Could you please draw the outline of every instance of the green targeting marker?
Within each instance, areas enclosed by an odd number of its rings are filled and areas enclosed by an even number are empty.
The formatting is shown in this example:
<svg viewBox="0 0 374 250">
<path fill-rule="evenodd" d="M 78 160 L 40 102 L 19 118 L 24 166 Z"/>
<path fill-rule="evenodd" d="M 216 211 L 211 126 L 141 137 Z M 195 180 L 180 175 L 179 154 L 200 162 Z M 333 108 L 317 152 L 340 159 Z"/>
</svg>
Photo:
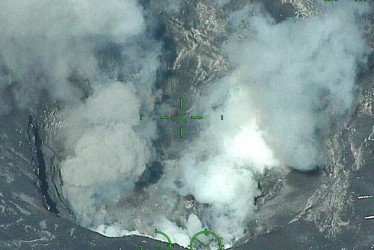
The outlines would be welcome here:
<svg viewBox="0 0 374 250">
<path fill-rule="evenodd" d="M 206 229 L 203 231 L 201 231 L 195 234 L 192 238 L 189 245 L 190 250 L 193 250 L 200 249 L 199 247 L 203 246 L 204 248 L 205 249 L 209 247 L 211 242 L 215 241 L 218 246 L 218 250 L 224 250 L 224 246 L 222 242 L 222 240 L 217 234 L 212 231 Z M 167 242 L 167 248 L 170 250 L 174 247 L 168 235 L 165 233 L 157 229 L 155 229 L 155 233 L 161 235 L 166 238 Z M 201 236 L 200 235 L 210 236 L 211 238 L 210 242 L 205 242 L 197 237 Z M 164 250 L 164 249 L 158 246 L 154 245 L 155 248 L 159 250 Z M 139 244 L 139 249 L 142 250 L 144 246 L 140 245 Z"/>
<path fill-rule="evenodd" d="M 184 128 L 182 127 L 180 127 L 180 138 L 183 138 L 184 130 Z"/>
<path fill-rule="evenodd" d="M 165 119 L 163 120 L 168 119 L 172 119 L 172 116 L 166 116 L 168 115 L 164 116 L 161 116 L 161 119 Z"/>
<path fill-rule="evenodd" d="M 205 230 L 198 233 L 193 236 L 189 244 L 190 250 L 192 250 L 197 249 L 193 246 L 198 245 L 202 246 L 205 248 L 209 247 L 209 245 L 208 243 L 204 243 L 202 240 L 198 239 L 198 236 L 203 235 L 208 236 L 206 235 L 211 235 L 215 240 L 218 244 L 218 246 L 219 250 L 223 250 L 224 248 L 221 238 L 216 234 L 213 232 L 206 229 Z"/>
<path fill-rule="evenodd" d="M 180 98 L 180 109 L 183 109 L 183 98 Z"/>
<path fill-rule="evenodd" d="M 187 123 L 187 113 L 181 114 L 177 113 L 177 114 L 173 116 L 176 117 L 179 122 Z M 179 100 L 179 108 L 182 110 L 184 107 L 184 102 L 182 97 L 180 97 Z M 184 137 L 184 129 L 182 125 L 179 130 L 180 139 Z M 172 118 L 174 117 L 169 115 L 168 115 L 161 116 L 161 119 L 166 120 L 174 119 Z M 191 119 L 194 120 L 199 120 L 204 118 L 200 115 L 195 115 L 197 116 L 191 116 Z"/>
<path fill-rule="evenodd" d="M 163 120 L 170 120 L 174 118 L 174 117 L 178 119 L 176 120 L 179 122 L 187 123 L 187 117 L 188 113 L 180 114 L 178 113 L 174 115 L 164 115 L 160 117 Z M 203 119 L 203 116 L 199 115 L 194 115 L 190 117 L 192 121 L 193 120 L 199 120 Z M 179 100 L 179 108 L 182 110 L 184 107 L 184 101 L 182 97 L 180 97 Z M 179 129 L 179 133 L 181 139 L 182 138 L 184 137 L 184 129 L 182 125 Z M 141 115 L 139 120 L 143 120 L 143 115 Z M 221 120 L 223 120 L 223 115 L 221 115 Z"/>
<path fill-rule="evenodd" d="M 191 119 L 195 120 L 199 120 L 204 118 L 201 116 L 191 116 Z"/>
<path fill-rule="evenodd" d="M 168 243 L 168 246 L 167 244 L 168 249 L 172 249 L 173 247 L 173 246 L 169 237 L 164 232 L 160 231 L 157 229 L 155 229 L 155 233 L 158 234 L 162 235 L 163 236 L 167 239 Z M 158 248 L 157 245 L 156 248 Z M 162 249 L 161 247 L 160 249 Z"/>
<path fill-rule="evenodd" d="M 186 118 L 187 114 L 182 115 L 178 114 L 177 113 L 178 119 L 179 121 L 187 123 L 187 122 Z"/>
</svg>

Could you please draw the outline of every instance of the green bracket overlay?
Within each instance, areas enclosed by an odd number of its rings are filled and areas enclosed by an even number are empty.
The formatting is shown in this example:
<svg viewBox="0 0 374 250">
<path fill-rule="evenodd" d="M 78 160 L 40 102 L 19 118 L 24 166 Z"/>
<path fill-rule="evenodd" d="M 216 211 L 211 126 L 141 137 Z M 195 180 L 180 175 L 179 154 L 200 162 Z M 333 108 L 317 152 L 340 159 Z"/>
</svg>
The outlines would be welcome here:
<svg viewBox="0 0 374 250">
<path fill-rule="evenodd" d="M 218 244 L 218 249 L 220 250 L 224 250 L 224 246 L 223 246 L 221 238 L 216 234 L 213 232 L 206 229 L 205 230 L 197 233 L 193 236 L 190 242 L 189 246 L 190 250 L 194 250 L 193 246 L 196 241 L 197 243 L 205 248 L 209 247 L 209 243 L 205 243 L 201 240 L 197 238 L 200 235 L 206 235 L 204 236 L 210 235 L 214 237 L 217 240 Z M 170 239 L 167 234 L 157 229 L 156 228 L 154 232 L 163 236 L 167 239 L 168 242 L 167 247 L 169 250 L 173 249 L 173 244 L 172 244 Z M 163 250 L 163 248 L 154 245 L 154 247 L 158 250 Z M 139 250 L 143 250 L 143 246 L 138 244 Z"/>
<path fill-rule="evenodd" d="M 168 242 L 168 249 L 172 249 L 173 247 L 173 246 L 169 237 L 164 233 L 156 229 L 155 228 L 155 232 L 156 234 L 160 234 L 166 238 Z M 158 248 L 162 250 L 163 249 L 156 246 L 156 248 Z"/>
<path fill-rule="evenodd" d="M 181 114 L 177 113 L 174 117 L 176 117 L 178 122 L 185 123 L 187 123 L 187 113 L 183 113 Z M 183 138 L 184 136 L 184 127 L 182 126 L 180 126 L 179 130 L 179 134 L 180 138 Z M 169 115 L 166 115 L 159 117 L 163 120 L 169 120 L 173 119 L 173 116 Z M 184 107 L 184 103 L 183 98 L 180 98 L 179 101 L 179 108 L 182 110 Z M 194 120 L 199 120 L 204 118 L 200 115 L 196 115 L 198 116 L 191 116 L 191 119 Z M 141 119 L 143 118 L 141 115 Z"/>
<path fill-rule="evenodd" d="M 183 123 L 181 124 L 186 123 L 188 122 L 187 113 L 177 113 L 177 114 L 173 116 L 171 115 L 164 115 L 159 118 L 162 120 L 171 120 L 174 118 L 176 118 L 178 122 Z M 192 120 L 199 120 L 203 119 L 203 116 L 199 115 L 194 115 L 189 118 Z M 179 128 L 179 137 L 182 138 L 184 137 L 184 128 L 185 127 L 181 126 Z M 183 110 L 184 106 L 184 102 L 182 97 L 180 97 L 179 102 L 179 106 L 180 110 Z M 140 120 L 143 120 L 145 116 L 141 115 L 140 115 Z M 221 120 L 223 120 L 223 115 L 221 115 Z"/>
<path fill-rule="evenodd" d="M 209 245 L 208 244 L 203 242 L 199 239 L 197 238 L 198 236 L 203 234 L 206 235 L 211 235 L 215 238 L 216 238 L 218 242 L 219 250 L 224 250 L 222 242 L 219 236 L 213 232 L 206 229 L 205 230 L 198 233 L 193 236 L 190 242 L 190 246 L 189 244 L 190 250 L 191 250 L 195 249 L 193 248 L 194 242 L 197 242 L 205 248 L 209 247 Z"/>
</svg>

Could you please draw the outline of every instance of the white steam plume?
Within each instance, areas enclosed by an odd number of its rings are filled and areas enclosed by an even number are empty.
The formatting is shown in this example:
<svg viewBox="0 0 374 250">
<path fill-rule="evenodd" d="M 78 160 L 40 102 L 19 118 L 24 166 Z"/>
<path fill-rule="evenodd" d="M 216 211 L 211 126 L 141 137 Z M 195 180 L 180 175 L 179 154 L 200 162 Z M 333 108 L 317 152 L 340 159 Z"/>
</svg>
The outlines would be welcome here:
<svg viewBox="0 0 374 250">
<path fill-rule="evenodd" d="M 64 181 L 63 190 L 80 221 L 87 226 L 104 223 L 105 221 L 97 211 L 103 206 L 114 204 L 131 195 L 137 180 L 144 171 L 147 164 L 152 155 L 150 139 L 154 138 L 156 129 L 154 124 L 148 124 L 147 129 L 142 129 L 135 131 L 134 127 L 139 125 L 139 112 L 141 104 L 135 92 L 135 88 L 129 84 L 113 83 L 97 87 L 94 94 L 85 102 L 72 110 L 68 110 L 62 131 L 65 139 L 65 150 L 69 156 L 61 164 L 61 174 Z"/>
<path fill-rule="evenodd" d="M 196 138 L 186 138 L 184 149 L 177 158 L 163 162 L 165 169 L 160 181 L 139 191 L 133 188 L 148 164 L 156 158 L 152 142 L 157 136 L 156 125 L 151 119 L 139 120 L 140 111 L 145 115 L 153 110 L 155 72 L 159 65 L 160 44 L 146 37 L 146 21 L 137 2 L 116 0 L 100 1 L 54 1 L 20 0 L 0 2 L 0 58 L 1 66 L 0 91 L 11 91 L 18 106 L 23 107 L 33 103 L 44 89 L 65 104 L 63 115 L 64 121 L 56 142 L 64 149 L 64 158 L 60 165 L 63 184 L 63 192 L 78 220 L 82 225 L 111 236 L 120 236 L 130 232 L 154 236 L 154 227 L 168 233 L 173 241 L 185 246 L 196 232 L 205 228 L 215 231 L 228 246 L 244 235 L 247 222 L 255 212 L 254 198 L 260 194 L 256 182 L 266 168 L 288 166 L 301 170 L 309 170 L 325 163 L 322 147 L 323 140 L 334 131 L 334 121 L 341 124 L 355 97 L 355 81 L 358 65 L 364 63 L 368 53 L 362 31 L 356 17 L 362 13 L 357 4 L 347 5 L 334 3 L 335 9 L 328 9 L 321 15 L 296 22 L 292 19 L 277 24 L 257 5 L 252 5 L 233 14 L 230 19 L 235 29 L 244 19 L 250 25 L 247 30 L 238 30 L 242 38 L 236 38 L 236 33 L 226 42 L 225 49 L 234 69 L 228 76 L 205 87 L 193 106 L 191 113 L 202 114 L 204 119 L 199 121 L 200 130 Z M 108 44 L 118 45 L 120 62 L 108 71 L 100 69 L 97 51 Z M 90 96 L 82 100 L 83 94 L 69 79 L 74 73 L 88 80 L 93 91 Z M 0 114 L 10 111 L 8 102 L 5 98 L 0 104 Z M 125 81 L 119 82 L 113 76 L 124 72 Z M 193 195 L 197 205 L 191 205 L 186 197 Z M 229 1 L 218 1 L 223 4 Z"/>
<path fill-rule="evenodd" d="M 259 194 L 255 176 L 260 176 L 265 168 L 277 166 L 290 166 L 299 170 L 310 170 L 326 163 L 323 151 L 323 141 L 336 130 L 335 121 L 339 126 L 343 123 L 357 93 L 357 87 L 355 83 L 358 66 L 365 63 L 369 50 L 365 42 L 363 31 L 356 19 L 364 12 L 356 4 L 342 4 L 326 10 L 320 15 L 296 22 L 290 19 L 278 24 L 265 13 L 261 5 L 251 5 L 233 14 L 230 21 L 241 35 L 231 37 L 224 47 L 235 69 L 230 75 L 206 88 L 195 105 L 194 113 L 203 113 L 204 119 L 199 136 L 182 152 L 180 161 L 169 165 L 167 173 L 175 172 L 174 165 L 181 166 L 181 171 L 176 177 L 181 184 L 173 186 L 171 182 L 167 182 L 169 188 L 178 190 L 181 195 L 192 194 L 198 202 L 208 205 L 198 216 L 203 226 L 208 227 L 220 235 L 229 245 L 244 234 L 247 221 L 255 211 L 254 197 Z M 239 30 L 238 26 L 244 21 L 248 22 L 248 30 Z M 225 117 L 223 121 L 219 120 L 222 113 Z"/>
<path fill-rule="evenodd" d="M 153 110 L 153 86 L 159 64 L 160 44 L 147 37 L 145 20 L 142 9 L 135 0 L 81 1 L 20 0 L 16 1 L 1 1 L 0 6 L 0 53 L 1 65 L 0 92 L 9 88 L 18 107 L 33 109 L 42 91 L 46 90 L 52 97 L 64 104 L 63 124 L 55 144 L 63 149 L 64 154 L 60 167 L 63 184 L 62 190 L 79 222 L 86 227 L 94 227 L 107 222 L 106 217 L 98 212 L 102 208 L 116 203 L 120 199 L 131 195 L 135 183 L 154 154 L 151 141 L 156 135 L 155 123 L 148 119 L 139 124 L 140 109 L 146 113 Z M 92 90 L 90 96 L 84 99 L 83 91 L 70 79 L 72 75 L 89 82 Z M 99 54 L 110 46 L 114 48 L 115 52 L 109 51 L 118 62 L 109 59 L 109 69 L 103 70 L 99 63 L 106 60 Z M 10 112 L 10 104 L 5 98 L 0 103 L 0 114 Z M 123 73 L 126 82 L 117 82 L 115 77 Z"/>
<path fill-rule="evenodd" d="M 74 73 L 79 75 L 84 79 L 94 80 L 97 76 L 98 64 L 93 51 L 103 43 L 109 41 L 120 43 L 126 42 L 130 38 L 144 31 L 145 25 L 141 11 L 135 0 L 125 1 L 117 0 L 99 1 L 101 0 L 83 1 L 69 0 L 65 1 L 51 0 L 19 0 L 15 1 L 1 1 L 0 6 L 0 43 L 1 65 L 11 77 L 14 84 L 13 90 L 17 105 L 24 108 L 31 103 L 35 103 L 42 89 L 46 89 L 56 98 L 62 101 L 73 101 L 82 94 L 73 85 L 69 83 L 67 78 Z M 2 78 L 2 84 L 10 84 L 9 80 L 5 83 Z"/>
<path fill-rule="evenodd" d="M 357 90 L 355 79 L 359 64 L 365 63 L 368 51 L 362 31 L 357 24 L 356 15 L 362 12 L 356 4 L 342 4 L 330 9 L 320 16 L 311 17 L 296 23 L 291 19 L 276 25 L 273 20 L 267 16 L 254 16 L 249 19 L 248 39 L 241 40 L 232 38 L 226 46 L 230 59 L 236 68 L 233 81 L 238 83 L 249 89 L 248 105 L 256 109 L 261 129 L 266 131 L 265 139 L 283 164 L 302 170 L 311 170 L 325 161 L 321 147 L 321 140 L 330 133 L 333 118 L 339 119 L 345 115 L 351 106 Z"/>
</svg>

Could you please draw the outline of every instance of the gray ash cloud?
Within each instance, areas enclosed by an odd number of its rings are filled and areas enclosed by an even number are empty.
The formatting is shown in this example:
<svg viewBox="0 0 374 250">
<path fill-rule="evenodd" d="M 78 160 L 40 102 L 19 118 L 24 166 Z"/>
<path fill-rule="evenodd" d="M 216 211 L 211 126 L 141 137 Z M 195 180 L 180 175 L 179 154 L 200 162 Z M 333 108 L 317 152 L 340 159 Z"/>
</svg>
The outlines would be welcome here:
<svg viewBox="0 0 374 250">
<path fill-rule="evenodd" d="M 10 112 L 12 101 L 20 108 L 32 110 L 44 91 L 61 104 L 62 125 L 54 139 L 54 145 L 63 151 L 59 167 L 63 183 L 62 190 L 78 222 L 84 226 L 110 236 L 137 234 L 155 237 L 154 227 L 169 234 L 174 242 L 187 246 L 192 235 L 205 227 L 219 234 L 228 247 L 245 235 L 247 223 L 256 214 L 255 197 L 261 194 L 256 183 L 266 169 L 290 167 L 305 171 L 327 163 L 323 153 L 323 141 L 333 134 L 344 122 L 359 89 L 355 83 L 359 65 L 365 64 L 369 51 L 358 19 L 366 10 L 353 4 L 337 4 L 335 8 L 326 8 L 318 15 L 299 20 L 287 19 L 277 23 L 260 4 L 250 4 L 232 13 L 228 19 L 231 32 L 222 47 L 233 68 L 227 75 L 200 88 L 200 94 L 194 100 L 191 112 L 203 115 L 204 119 L 198 126 L 197 136 L 185 141 L 184 147 L 171 158 L 160 159 L 156 152 L 155 140 L 162 144 L 162 135 L 158 131 L 156 119 L 151 118 L 139 121 L 139 114 L 151 117 L 163 91 L 156 89 L 157 70 L 163 70 L 159 59 L 165 47 L 150 34 L 154 26 L 150 13 L 134 1 L 24 1 L 0 2 L 0 60 L 1 64 L 0 93 L 9 97 L 0 100 L 0 114 Z M 158 182 L 136 188 L 137 184 L 149 166 L 163 165 L 163 172 Z M 178 12 L 178 3 L 168 8 L 168 13 Z M 230 1 L 218 1 L 217 6 L 228 5 Z M 222 121 L 218 120 L 222 113 L 226 118 Z"/>
</svg>

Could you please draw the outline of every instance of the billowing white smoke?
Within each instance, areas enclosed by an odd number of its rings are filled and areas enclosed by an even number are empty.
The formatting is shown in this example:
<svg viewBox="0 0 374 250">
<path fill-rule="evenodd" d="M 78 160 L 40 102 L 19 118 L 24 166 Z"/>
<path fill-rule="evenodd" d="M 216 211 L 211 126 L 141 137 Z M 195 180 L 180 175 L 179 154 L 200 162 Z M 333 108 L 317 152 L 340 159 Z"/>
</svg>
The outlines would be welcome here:
<svg viewBox="0 0 374 250">
<path fill-rule="evenodd" d="M 1 37 L 0 38 L 1 64 L 12 78 L 1 82 L 5 84 L 17 83 L 13 90 L 17 103 L 21 107 L 25 107 L 36 101 L 41 89 L 46 89 L 56 98 L 63 101 L 76 101 L 75 97 L 80 96 L 80 92 L 66 80 L 74 73 L 85 79 L 93 80 L 98 77 L 98 64 L 93 51 L 102 44 L 108 41 L 119 43 L 124 43 L 130 38 L 144 31 L 145 25 L 141 11 L 135 0 L 126 1 L 116 0 L 101 1 L 97 0 L 88 1 L 28 0 L 18 0 L 16 1 L 1 1 L 0 24 Z"/>
<path fill-rule="evenodd" d="M 240 84 L 231 84 L 234 77 L 230 76 L 205 88 L 204 95 L 194 104 L 199 108 L 193 112 L 203 114 L 204 119 L 199 137 L 193 141 L 185 151 L 181 152 L 180 162 L 169 165 L 169 175 L 175 174 L 175 164 L 180 168 L 180 173 L 177 178 L 179 182 L 184 183 L 180 187 L 175 186 L 181 196 L 192 194 L 200 204 L 209 204 L 208 208 L 204 208 L 202 214 L 198 215 L 203 226 L 212 229 L 228 243 L 243 236 L 245 224 L 255 209 L 254 198 L 260 194 L 255 176 L 262 174 L 265 168 L 278 165 L 278 161 L 274 157 L 272 152 L 264 141 L 263 132 L 259 129 L 255 110 L 247 103 L 250 97 L 248 88 Z M 168 228 L 160 226 L 167 232 Z M 223 114 L 224 119 L 220 120 Z"/>
<path fill-rule="evenodd" d="M 226 52 L 235 69 L 229 75 L 205 88 L 199 100 L 195 101 L 193 113 L 203 113 L 204 119 L 199 136 L 182 152 L 180 161 L 169 165 L 169 174 L 176 171 L 174 165 L 181 167 L 178 179 L 183 185 L 174 186 L 181 195 L 192 194 L 198 202 L 210 205 L 198 215 L 203 227 L 208 227 L 224 238 L 225 242 L 232 242 L 244 235 L 247 220 L 255 210 L 253 203 L 254 197 L 259 194 L 255 177 L 262 173 L 265 168 L 277 166 L 289 166 L 301 170 L 311 170 L 326 163 L 323 151 L 323 142 L 336 128 L 335 123 L 342 124 L 358 91 L 355 83 L 358 65 L 365 63 L 369 51 L 357 20 L 363 12 L 354 4 L 342 5 L 326 10 L 320 15 L 296 22 L 290 19 L 278 24 L 264 12 L 261 5 L 252 5 L 233 14 L 230 19 L 240 36 L 234 36 L 225 43 Z M 167 232 L 176 230 L 169 225 L 162 228 Z M 248 28 L 239 30 L 244 22 L 248 22 Z M 219 120 L 222 113 L 225 120 Z"/>
<path fill-rule="evenodd" d="M 161 46 L 145 36 L 146 22 L 141 9 L 135 1 L 108 0 L 76 1 L 19 0 L 0 2 L 0 58 L 1 66 L 0 91 L 11 90 L 19 107 L 24 107 L 33 103 L 44 89 L 64 104 L 63 125 L 57 138 L 64 151 L 64 159 L 60 165 L 64 192 L 80 224 L 112 236 L 123 235 L 131 231 L 152 236 L 155 227 L 167 233 L 174 242 L 187 246 L 193 234 L 205 228 L 215 231 L 229 245 L 244 235 L 246 223 L 255 210 L 254 199 L 259 193 L 256 180 L 266 168 L 288 166 L 301 170 L 308 170 L 325 163 L 322 148 L 323 139 L 332 133 L 334 121 L 341 122 L 355 97 L 355 80 L 358 63 L 364 63 L 368 53 L 360 26 L 356 22 L 355 14 L 361 15 L 357 5 L 341 5 L 334 3 L 335 7 L 318 16 L 296 22 L 289 20 L 277 24 L 255 4 L 233 14 L 230 19 L 234 29 L 241 25 L 243 20 L 248 21 L 249 29 L 237 29 L 241 38 L 236 38 L 236 32 L 223 46 L 235 69 L 227 76 L 205 87 L 193 105 L 191 113 L 202 114 L 204 118 L 198 122 L 200 130 L 198 136 L 184 141 L 185 148 L 176 159 L 163 162 L 165 169 L 160 181 L 147 187 L 145 192 L 138 194 L 133 188 L 148 164 L 156 158 L 152 142 L 157 135 L 155 122 L 150 119 L 139 121 L 140 112 L 147 114 L 153 110 L 155 72 L 159 65 L 157 57 Z M 121 65 L 113 73 L 125 73 L 125 81 L 112 80 L 112 73 L 99 68 L 96 52 L 109 43 L 119 45 Z M 93 91 L 89 97 L 83 99 L 83 92 L 68 80 L 73 74 L 89 81 Z M 181 204 L 189 194 L 198 202 L 192 209 Z M 11 110 L 5 99 L 0 104 L 0 114 Z M 230 1 L 218 1 L 223 5 Z"/>
<path fill-rule="evenodd" d="M 357 89 L 355 82 L 358 64 L 364 63 L 368 52 L 362 32 L 356 23 L 355 14 L 360 13 L 356 4 L 336 5 L 321 16 L 311 17 L 296 23 L 292 19 L 276 25 L 270 17 L 260 15 L 249 18 L 248 39 L 231 39 L 226 46 L 230 59 L 236 68 L 231 81 L 249 89 L 249 97 L 246 103 L 255 109 L 259 119 L 259 126 L 266 132 L 265 139 L 283 164 L 302 170 L 308 170 L 324 163 L 324 157 L 321 151 L 321 139 L 328 134 L 332 123 L 332 118 L 341 118 L 350 108 Z M 246 12 L 241 12 L 239 16 L 234 16 L 233 20 L 240 19 L 240 15 L 247 14 L 257 10 L 250 9 Z"/>
<path fill-rule="evenodd" d="M 64 182 L 63 193 L 68 199 L 76 215 L 82 224 L 88 226 L 100 224 L 105 222 L 106 213 L 101 214 L 97 211 L 104 206 L 112 205 L 131 195 L 139 176 L 143 173 L 152 153 L 150 140 L 155 136 L 156 128 L 154 124 L 150 123 L 144 128 L 139 128 L 135 132 L 135 126 L 139 125 L 139 112 L 141 105 L 135 89 L 131 84 L 115 83 L 97 86 L 94 93 L 86 102 L 66 111 L 67 115 L 62 129 L 65 149 L 68 156 L 61 164 L 61 174 Z"/>
<path fill-rule="evenodd" d="M 140 110 L 148 112 L 153 110 L 153 85 L 159 64 L 158 57 L 161 45 L 146 37 L 146 26 L 142 8 L 138 4 L 136 0 L 123 1 L 115 0 L 102 1 L 98 0 L 81 1 L 69 0 L 65 1 L 53 0 L 19 0 L 17 1 L 1 1 L 0 6 L 0 55 L 1 63 L 0 94 L 10 91 L 18 107 L 33 109 L 44 90 L 64 105 L 63 124 L 57 139 L 64 151 L 64 159 L 60 165 L 63 182 L 63 192 L 70 204 L 79 222 L 86 226 L 99 225 L 103 222 L 97 211 L 106 204 L 113 204 L 131 194 L 134 184 L 143 172 L 153 153 L 151 141 L 156 135 L 155 123 L 148 119 L 139 125 Z M 121 59 L 105 71 L 100 68 L 100 55 L 109 45 L 117 49 L 116 55 L 108 55 Z M 87 99 L 79 84 L 75 84 L 71 77 L 90 82 L 91 94 Z M 0 114 L 9 112 L 11 108 L 9 100 L 3 98 L 0 102 Z M 116 82 L 115 77 L 124 72 L 128 73 L 124 76 L 125 82 Z"/>
</svg>

